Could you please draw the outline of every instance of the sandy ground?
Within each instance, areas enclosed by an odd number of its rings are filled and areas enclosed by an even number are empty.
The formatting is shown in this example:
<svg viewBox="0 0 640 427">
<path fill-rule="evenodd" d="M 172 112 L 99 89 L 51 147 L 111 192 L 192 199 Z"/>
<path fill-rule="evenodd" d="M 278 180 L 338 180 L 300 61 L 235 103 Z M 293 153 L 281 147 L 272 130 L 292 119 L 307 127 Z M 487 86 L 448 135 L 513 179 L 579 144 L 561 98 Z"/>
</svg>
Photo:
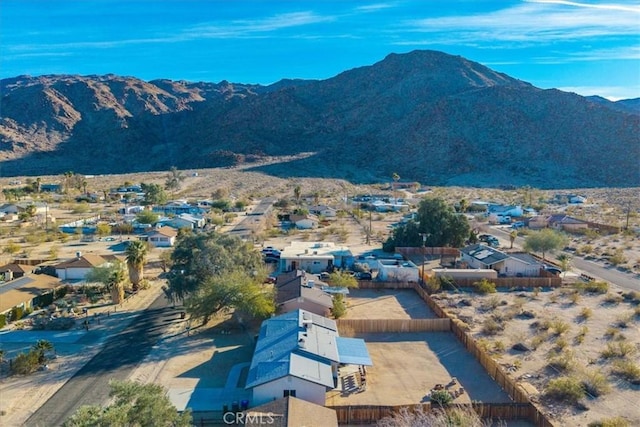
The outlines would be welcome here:
<svg viewBox="0 0 640 427">
<path fill-rule="evenodd" d="M 584 426 L 592 421 L 617 416 L 625 417 L 631 426 L 640 425 L 640 386 L 634 385 L 611 372 L 615 359 L 604 359 L 601 353 L 609 345 L 615 346 L 620 342 L 628 343 L 632 349 L 626 359 L 640 366 L 640 317 L 633 312 L 637 307 L 632 303 L 623 301 L 606 302 L 613 299 L 618 300 L 622 292 L 612 288 L 608 295 L 581 294 L 577 297 L 568 289 L 535 293 L 503 292 L 482 296 L 470 294 L 441 294 L 440 304 L 470 326 L 474 336 L 486 345 L 488 349 L 510 374 L 531 389 L 533 398 L 540 402 L 553 419 L 562 421 L 564 426 Z M 542 393 L 550 380 L 563 376 L 574 376 L 582 380 L 587 374 L 600 372 L 608 385 L 608 391 L 597 397 L 588 397 L 580 401 L 587 409 L 579 410 L 573 405 L 544 398 Z M 503 319 L 504 329 L 495 335 L 483 333 L 484 322 L 489 318 Z M 550 367 L 549 363 L 558 352 L 571 360 L 571 368 L 564 370 Z M 535 326 L 535 322 L 542 323 L 546 322 L 566 324 L 567 331 L 559 334 L 552 328 L 547 332 L 541 332 Z M 531 347 L 531 351 L 522 352 L 513 350 L 512 345 L 522 343 Z M 522 312 L 528 312 L 533 318 L 521 317 Z M 588 318 L 583 315 L 585 311 L 593 314 Z"/>
</svg>

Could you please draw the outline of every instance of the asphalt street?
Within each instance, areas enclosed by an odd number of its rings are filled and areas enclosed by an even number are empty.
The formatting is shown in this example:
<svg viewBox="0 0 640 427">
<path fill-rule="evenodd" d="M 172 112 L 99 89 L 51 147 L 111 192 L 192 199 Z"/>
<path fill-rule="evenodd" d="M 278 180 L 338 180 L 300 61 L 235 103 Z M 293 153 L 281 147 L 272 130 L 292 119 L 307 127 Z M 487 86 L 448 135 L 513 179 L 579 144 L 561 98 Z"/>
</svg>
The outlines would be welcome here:
<svg viewBox="0 0 640 427">
<path fill-rule="evenodd" d="M 44 427 L 61 426 L 81 405 L 103 405 L 108 402 L 110 389 L 108 380 L 126 380 L 137 366 L 146 356 L 161 337 L 170 321 L 178 316 L 178 312 L 170 307 L 164 295 L 160 295 L 146 310 L 142 311 L 125 329 L 109 338 L 105 343 L 102 350 L 97 354 L 67 382 L 41 407 L 26 421 L 25 426 Z M 89 335 L 87 341 L 92 341 Z M 85 342 L 89 346 L 93 343 Z"/>
</svg>

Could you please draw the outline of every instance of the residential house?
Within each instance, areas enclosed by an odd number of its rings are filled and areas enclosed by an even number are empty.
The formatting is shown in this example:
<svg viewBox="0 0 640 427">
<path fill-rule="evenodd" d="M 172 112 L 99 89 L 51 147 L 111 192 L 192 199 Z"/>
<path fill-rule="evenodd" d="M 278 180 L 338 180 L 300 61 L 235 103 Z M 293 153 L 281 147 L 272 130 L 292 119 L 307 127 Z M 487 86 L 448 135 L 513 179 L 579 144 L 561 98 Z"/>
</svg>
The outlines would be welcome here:
<svg viewBox="0 0 640 427">
<path fill-rule="evenodd" d="M 9 263 L 0 267 L 0 274 L 3 278 L 3 281 L 8 281 L 22 277 L 33 269 L 28 265 L 17 264 L 13 263 Z"/>
<path fill-rule="evenodd" d="M 252 390 L 253 404 L 260 405 L 288 396 L 299 398 L 318 405 L 325 405 L 325 393 L 338 386 L 338 365 L 343 364 L 372 365 L 364 340 L 360 339 L 339 337 L 336 321 L 302 310 L 296 310 L 266 320 L 262 323 L 247 377 L 246 388 Z"/>
<path fill-rule="evenodd" d="M 305 271 L 299 270 L 289 272 L 281 273 L 276 278 L 275 288 L 276 292 L 276 303 L 280 311 L 284 313 L 300 309 L 322 316 L 328 316 L 333 306 L 333 300 L 331 296 L 320 288 L 316 287 L 315 280 L 315 276 L 310 277 Z"/>
<path fill-rule="evenodd" d="M 530 218 L 529 218 L 528 222 L 528 226 L 530 229 L 537 230 L 544 228 L 547 228 L 549 225 L 549 216 L 547 215 L 537 215 Z"/>
<path fill-rule="evenodd" d="M 206 222 L 204 217 L 194 215 L 186 213 L 183 213 L 171 219 L 167 224 L 178 229 L 185 228 L 192 229 L 199 228 L 203 228 Z"/>
<path fill-rule="evenodd" d="M 169 214 L 177 215 L 185 213 L 191 213 L 193 214 L 198 213 L 202 210 L 200 208 L 192 206 L 185 200 L 175 200 L 169 202 L 162 206 L 154 206 L 153 209 L 154 212 L 160 212 L 166 215 L 171 215 Z"/>
<path fill-rule="evenodd" d="M 497 271 L 500 276 L 536 277 L 540 275 L 540 270 L 544 267 L 542 263 L 538 261 L 533 257 L 527 254 L 505 253 L 499 250 L 483 244 L 474 244 L 460 249 L 461 257 L 461 262 L 466 263 L 470 268 L 479 269 L 491 269 Z"/>
<path fill-rule="evenodd" d="M 337 415 L 335 410 L 294 397 L 289 396 L 268 402 L 253 408 L 246 412 L 244 426 L 247 427 L 262 427 L 266 425 L 270 427 L 297 427 L 301 426 L 310 427 L 338 427 Z"/>
<path fill-rule="evenodd" d="M 146 237 L 147 241 L 151 244 L 156 247 L 170 247 L 174 246 L 177 236 L 178 232 L 174 228 L 166 226 L 161 227 L 153 229 L 147 232 Z"/>
<path fill-rule="evenodd" d="M 63 188 L 62 184 L 47 183 L 44 183 L 40 184 L 40 192 L 57 193 L 61 193 L 63 189 Z"/>
<path fill-rule="evenodd" d="M 377 270 L 378 272 L 376 279 L 380 281 L 395 282 L 418 282 L 420 275 L 420 269 L 411 261 L 400 258 L 395 258 L 391 259 L 384 259 L 366 260 L 371 270 Z"/>
<path fill-rule="evenodd" d="M 335 218 L 337 215 L 337 209 L 333 208 L 326 205 L 316 205 L 308 207 L 309 213 L 328 219 Z"/>
<path fill-rule="evenodd" d="M 567 215 L 561 214 L 551 215 L 548 220 L 549 227 L 570 232 L 588 229 L 590 225 L 586 222 L 581 220 Z"/>
<path fill-rule="evenodd" d="M 336 268 L 345 268 L 350 267 L 353 263 L 353 255 L 348 247 L 342 246 L 337 246 L 331 242 L 292 242 L 290 246 L 285 248 L 280 254 L 279 271 L 284 272 L 300 269 L 313 274 L 317 274 L 326 271 L 330 271 Z"/>
<path fill-rule="evenodd" d="M 522 217 L 524 212 L 521 206 L 517 205 L 488 204 L 487 208 L 490 215 L 493 214 L 497 216 Z"/>
<path fill-rule="evenodd" d="M 577 195 L 571 195 L 569 198 L 569 203 L 572 204 L 583 204 L 587 202 L 587 198 L 583 196 Z"/>
<path fill-rule="evenodd" d="M 121 258 L 111 254 L 105 255 L 88 254 L 82 255 L 79 251 L 76 256 L 76 257 L 62 262 L 54 266 L 57 277 L 61 280 L 84 280 L 89 272 L 94 268 L 104 266 Z"/>
<path fill-rule="evenodd" d="M 318 227 L 319 221 L 318 217 L 310 214 L 308 215 L 291 214 L 289 217 L 290 222 L 294 224 L 297 229 L 313 229 Z"/>
<path fill-rule="evenodd" d="M 34 307 L 34 300 L 37 300 L 41 296 L 55 291 L 55 289 L 61 286 L 60 279 L 45 274 L 35 275 L 30 274 L 5 282 L 0 288 L 0 314 L 6 313 L 15 307 L 20 307 L 25 310 Z"/>
</svg>

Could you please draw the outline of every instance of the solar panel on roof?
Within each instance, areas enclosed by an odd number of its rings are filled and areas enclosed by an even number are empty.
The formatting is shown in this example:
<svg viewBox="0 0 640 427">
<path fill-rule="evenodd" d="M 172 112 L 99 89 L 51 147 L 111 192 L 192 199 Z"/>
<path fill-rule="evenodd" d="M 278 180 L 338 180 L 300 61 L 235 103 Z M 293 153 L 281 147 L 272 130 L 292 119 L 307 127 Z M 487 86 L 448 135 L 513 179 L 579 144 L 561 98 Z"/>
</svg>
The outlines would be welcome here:
<svg viewBox="0 0 640 427">
<path fill-rule="evenodd" d="M 476 259 L 482 260 L 492 255 L 494 253 L 490 251 L 485 249 L 478 252 L 473 255 Z"/>
</svg>

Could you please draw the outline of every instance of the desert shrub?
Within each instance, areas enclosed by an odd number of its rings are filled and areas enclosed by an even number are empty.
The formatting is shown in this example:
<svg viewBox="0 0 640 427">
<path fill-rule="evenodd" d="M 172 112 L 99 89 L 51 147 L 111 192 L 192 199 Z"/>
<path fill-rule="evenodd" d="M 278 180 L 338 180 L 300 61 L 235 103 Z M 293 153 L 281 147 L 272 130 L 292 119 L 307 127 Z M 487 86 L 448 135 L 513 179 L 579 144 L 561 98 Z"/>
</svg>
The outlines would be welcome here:
<svg viewBox="0 0 640 427">
<path fill-rule="evenodd" d="M 344 302 L 344 298 L 342 294 L 335 294 L 333 300 L 332 315 L 333 313 L 334 318 L 338 319 L 346 314 L 346 306 Z"/>
<path fill-rule="evenodd" d="M 626 341 L 618 341 L 614 343 L 608 343 L 606 348 L 601 352 L 601 356 L 606 359 L 615 358 L 624 358 L 629 355 L 634 353 L 635 349 L 634 345 Z"/>
<path fill-rule="evenodd" d="M 611 391 L 611 386 L 607 380 L 607 377 L 599 370 L 593 370 L 591 371 L 587 371 L 583 373 L 582 384 L 586 392 L 592 396 L 598 397 L 607 393 Z"/>
<path fill-rule="evenodd" d="M 450 404 L 453 400 L 453 398 L 448 390 L 436 390 L 431 393 L 430 397 L 430 401 L 434 404 L 442 405 L 442 406 Z"/>
<path fill-rule="evenodd" d="M 630 425 L 628 421 L 620 416 L 617 416 L 612 418 L 607 418 L 591 422 L 586 426 L 591 427 L 629 427 Z"/>
<path fill-rule="evenodd" d="M 554 335 L 558 336 L 561 335 L 570 330 L 570 326 L 568 323 L 558 319 L 554 319 L 551 323 L 551 328 L 554 332 Z"/>
<path fill-rule="evenodd" d="M 584 290 L 585 292 L 589 293 L 606 294 L 609 289 L 609 283 L 602 281 L 590 281 L 585 283 L 581 283 L 577 285 L 578 289 Z"/>
<path fill-rule="evenodd" d="M 628 302 L 635 305 L 640 305 L 640 292 L 636 291 L 631 291 L 624 294 L 623 295 L 623 299 Z"/>
<path fill-rule="evenodd" d="M 623 301 L 623 297 L 621 295 L 610 293 L 609 293 L 605 295 L 603 302 L 607 304 L 611 304 L 616 305 Z"/>
<path fill-rule="evenodd" d="M 502 341 L 498 340 L 499 341 L 495 341 L 493 345 L 493 352 L 501 354 L 502 353 L 504 353 L 505 349 L 505 345 Z"/>
<path fill-rule="evenodd" d="M 575 290 L 573 290 L 569 295 L 569 300 L 572 304 L 576 304 L 580 299 L 580 295 L 579 291 Z"/>
<path fill-rule="evenodd" d="M 12 373 L 20 375 L 26 375 L 36 371 L 40 366 L 40 352 L 33 349 L 28 352 L 18 354 L 14 359 L 11 365 L 11 369 Z"/>
<path fill-rule="evenodd" d="M 504 329 L 502 325 L 492 318 L 489 318 L 485 319 L 482 325 L 481 331 L 486 335 L 495 335 L 502 331 Z"/>
<path fill-rule="evenodd" d="M 629 324 L 633 321 L 633 317 L 634 317 L 633 313 L 626 313 L 617 317 L 616 321 L 614 323 L 615 326 L 619 328 L 624 328 L 622 329 L 629 327 Z"/>
<path fill-rule="evenodd" d="M 2 328 L 6 325 L 7 321 L 6 315 L 4 314 L 0 314 L 0 329 Z"/>
<path fill-rule="evenodd" d="M 583 385 L 577 378 L 566 376 L 550 380 L 545 389 L 544 394 L 548 397 L 560 400 L 565 400 L 572 403 L 577 403 L 577 401 L 585 396 L 585 391 Z"/>
<path fill-rule="evenodd" d="M 530 342 L 531 346 L 535 349 L 536 349 L 545 342 L 546 342 L 549 336 L 546 332 L 541 332 L 532 337 L 532 338 Z"/>
<path fill-rule="evenodd" d="M 593 313 L 592 309 L 588 307 L 583 307 L 585 308 L 582 308 L 578 317 L 578 319 L 584 321 L 592 317 Z"/>
<path fill-rule="evenodd" d="M 495 295 L 482 302 L 481 308 L 485 311 L 492 311 L 499 307 L 501 303 L 501 301 L 499 297 Z"/>
<path fill-rule="evenodd" d="M 640 367 L 634 361 L 628 360 L 617 360 L 613 362 L 612 373 L 621 377 L 635 384 L 640 383 Z"/>
<path fill-rule="evenodd" d="M 16 306 L 11 309 L 11 321 L 16 321 L 22 319 L 24 316 L 24 310 L 21 306 Z"/>
<path fill-rule="evenodd" d="M 568 341 L 565 339 L 561 337 L 555 341 L 554 346 L 557 351 L 561 351 L 565 349 L 568 345 Z"/>
<path fill-rule="evenodd" d="M 547 358 L 547 362 L 549 367 L 553 368 L 559 371 L 565 372 L 570 371 L 574 369 L 576 365 L 575 356 L 572 351 L 563 351 L 561 352 L 550 352 Z"/>
<path fill-rule="evenodd" d="M 579 344 L 578 345 L 583 343 L 586 335 L 588 331 L 588 329 L 586 326 L 582 326 L 577 334 L 574 339 L 575 344 Z"/>
<path fill-rule="evenodd" d="M 593 252 L 593 246 L 588 244 L 586 244 L 581 246 L 576 250 L 576 254 L 579 255 L 589 254 Z"/>
<path fill-rule="evenodd" d="M 439 278 L 435 276 L 432 276 L 427 279 L 425 283 L 427 290 L 428 293 L 431 294 L 438 292 L 442 287 L 441 282 Z"/>
<path fill-rule="evenodd" d="M 477 293 L 482 294 L 495 293 L 496 291 L 496 287 L 494 283 L 486 279 L 482 279 L 481 281 L 475 282 L 473 284 L 474 289 Z"/>
<path fill-rule="evenodd" d="M 470 407 L 459 407 L 455 406 L 444 408 L 439 408 L 427 411 L 420 406 L 410 410 L 405 407 L 394 413 L 377 421 L 376 426 L 381 427 L 420 426 L 454 426 L 477 427 L 488 427 L 493 425 L 490 420 L 482 420 L 478 414 Z"/>
<path fill-rule="evenodd" d="M 615 266 L 626 263 L 628 260 L 624 255 L 622 248 L 618 248 L 614 250 L 614 254 L 609 257 L 609 262 Z"/>
</svg>

